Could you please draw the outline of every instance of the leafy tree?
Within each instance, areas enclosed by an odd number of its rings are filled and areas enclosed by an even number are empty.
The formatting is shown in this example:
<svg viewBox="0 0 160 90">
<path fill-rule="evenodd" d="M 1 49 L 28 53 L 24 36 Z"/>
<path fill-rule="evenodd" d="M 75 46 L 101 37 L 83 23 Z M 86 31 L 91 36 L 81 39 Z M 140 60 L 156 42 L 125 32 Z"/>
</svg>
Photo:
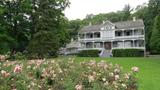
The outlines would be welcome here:
<svg viewBox="0 0 160 90">
<path fill-rule="evenodd" d="M 160 0 L 149 0 L 148 8 L 146 13 L 145 14 L 144 21 L 146 33 L 146 45 L 148 50 L 150 50 L 150 45 L 149 47 L 150 39 L 152 34 L 152 30 L 154 22 L 154 18 L 159 14 L 160 14 Z"/>
<path fill-rule="evenodd" d="M 81 27 L 81 20 L 77 19 L 78 20 L 73 20 L 68 23 L 68 29 L 69 35 L 69 39 L 74 38 L 72 39 L 77 39 L 78 32 Z"/>
<path fill-rule="evenodd" d="M 146 3 L 145 3 L 141 5 L 138 5 L 135 9 L 135 13 L 132 14 L 131 17 L 135 17 L 139 19 L 145 19 L 145 15 L 148 9 L 148 7 Z"/>
<path fill-rule="evenodd" d="M 153 27 L 152 33 L 150 41 L 150 46 L 152 53 L 156 54 L 154 53 L 159 54 L 160 54 L 160 16 L 157 16 L 155 19 L 155 21 Z"/>
<path fill-rule="evenodd" d="M 27 45 L 28 40 L 27 35 L 28 37 L 28 32 L 29 26 L 28 26 L 29 21 L 27 20 L 26 11 L 27 10 L 29 9 L 26 7 L 24 7 L 24 3 L 25 4 L 27 0 L 1 0 L 0 3 L 0 11 L 1 11 L 0 15 L 1 19 L 0 26 L 3 27 L 3 31 L 5 31 L 7 35 L 11 38 L 13 38 L 16 42 L 17 44 L 13 46 L 11 50 L 13 51 L 14 50 L 19 51 L 23 51 Z"/>
</svg>

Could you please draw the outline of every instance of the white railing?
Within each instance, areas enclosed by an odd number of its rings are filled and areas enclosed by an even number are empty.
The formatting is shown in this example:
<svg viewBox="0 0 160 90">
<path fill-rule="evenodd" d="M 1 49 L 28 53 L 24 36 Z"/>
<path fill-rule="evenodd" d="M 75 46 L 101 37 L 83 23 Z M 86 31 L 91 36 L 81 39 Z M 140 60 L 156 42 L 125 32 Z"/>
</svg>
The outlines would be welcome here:
<svg viewBox="0 0 160 90">
<path fill-rule="evenodd" d="M 144 35 L 132 35 L 130 36 L 115 36 L 115 39 L 119 39 L 128 38 L 144 38 Z"/>
<path fill-rule="evenodd" d="M 84 39 L 80 38 L 78 39 L 81 41 L 99 41 L 106 40 L 110 40 L 123 39 L 127 39 L 140 38 L 144 38 L 146 36 L 142 35 L 133 35 L 131 36 L 118 36 L 112 37 L 108 37 L 94 38 L 82 38 Z"/>
<path fill-rule="evenodd" d="M 145 47 L 112 47 L 112 49 L 145 49 Z"/>
<path fill-rule="evenodd" d="M 103 48 L 78 48 L 79 51 L 84 50 L 103 50 Z"/>
</svg>

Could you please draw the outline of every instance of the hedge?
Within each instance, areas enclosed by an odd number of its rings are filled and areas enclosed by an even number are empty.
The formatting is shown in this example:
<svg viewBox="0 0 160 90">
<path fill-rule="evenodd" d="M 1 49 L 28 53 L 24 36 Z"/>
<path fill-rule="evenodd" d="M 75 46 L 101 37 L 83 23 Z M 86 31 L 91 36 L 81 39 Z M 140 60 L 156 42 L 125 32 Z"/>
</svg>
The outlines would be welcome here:
<svg viewBox="0 0 160 90">
<path fill-rule="evenodd" d="M 111 52 L 113 53 L 113 57 L 143 57 L 144 55 L 144 50 L 138 49 L 115 49 Z"/>
<path fill-rule="evenodd" d="M 84 50 L 80 51 L 77 55 L 77 56 L 82 57 L 99 57 L 99 55 L 100 51 L 98 50 Z"/>
</svg>

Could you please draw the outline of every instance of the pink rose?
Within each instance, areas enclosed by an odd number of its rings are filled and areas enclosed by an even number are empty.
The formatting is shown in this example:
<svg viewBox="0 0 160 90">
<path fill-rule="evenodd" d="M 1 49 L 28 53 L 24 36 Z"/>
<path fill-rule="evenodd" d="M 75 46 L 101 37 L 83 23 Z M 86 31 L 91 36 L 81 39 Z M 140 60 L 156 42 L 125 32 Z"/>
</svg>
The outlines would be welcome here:
<svg viewBox="0 0 160 90">
<path fill-rule="evenodd" d="M 77 90 L 82 90 L 82 85 L 76 85 L 75 88 Z"/>
<path fill-rule="evenodd" d="M 14 73 L 20 73 L 22 70 L 22 66 L 18 65 L 16 65 L 14 69 Z"/>
<path fill-rule="evenodd" d="M 133 67 L 131 68 L 133 72 L 138 72 L 139 70 L 139 68 L 137 67 Z"/>
<path fill-rule="evenodd" d="M 6 77 L 10 76 L 10 73 L 5 72 L 7 71 L 1 70 L 1 72 L 2 76 Z"/>
<path fill-rule="evenodd" d="M 119 75 L 115 75 L 115 80 L 118 80 L 120 78 Z"/>
</svg>

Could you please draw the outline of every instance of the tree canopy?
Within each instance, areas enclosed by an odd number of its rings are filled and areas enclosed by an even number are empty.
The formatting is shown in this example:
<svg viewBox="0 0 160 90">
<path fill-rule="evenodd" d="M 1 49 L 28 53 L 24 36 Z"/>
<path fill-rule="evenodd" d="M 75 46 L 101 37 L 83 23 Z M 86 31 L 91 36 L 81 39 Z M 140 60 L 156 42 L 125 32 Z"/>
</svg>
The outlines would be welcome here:
<svg viewBox="0 0 160 90">
<path fill-rule="evenodd" d="M 52 50 L 54 52 L 53 56 L 56 55 L 58 48 L 67 42 L 68 38 L 66 28 L 67 20 L 64 16 L 63 10 L 64 12 L 65 8 L 69 6 L 69 1 L 67 0 L 0 0 L 0 41 L 1 43 L 0 48 L 5 48 L 5 50 L 1 50 L 2 53 L 5 52 L 9 51 L 14 52 L 22 52 L 26 50 L 30 53 L 39 54 L 40 52 L 41 51 L 36 52 L 37 47 L 44 51 L 44 54 L 48 54 Z M 41 43 L 43 40 L 43 44 Z M 43 56 L 45 55 L 40 55 Z"/>
</svg>

